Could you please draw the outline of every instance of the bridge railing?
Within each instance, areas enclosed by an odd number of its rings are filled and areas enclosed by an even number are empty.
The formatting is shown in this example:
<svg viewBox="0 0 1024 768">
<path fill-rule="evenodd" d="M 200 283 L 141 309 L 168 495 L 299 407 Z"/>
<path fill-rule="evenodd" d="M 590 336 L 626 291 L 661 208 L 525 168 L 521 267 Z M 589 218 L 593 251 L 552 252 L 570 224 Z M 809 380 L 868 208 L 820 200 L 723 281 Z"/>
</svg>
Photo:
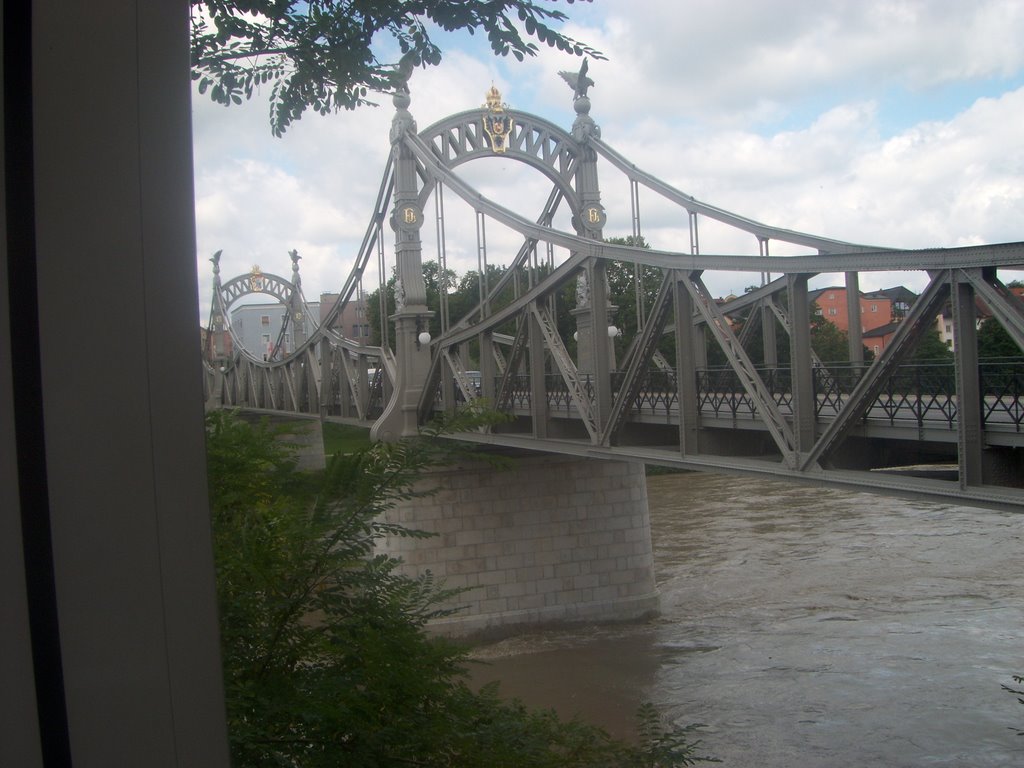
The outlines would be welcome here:
<svg viewBox="0 0 1024 768">
<path fill-rule="evenodd" d="M 865 416 L 865 421 L 884 422 L 893 427 L 908 426 L 955 429 L 958 411 L 954 364 L 946 361 L 925 361 L 898 366 Z M 982 419 L 985 426 L 1021 432 L 1024 425 L 1024 358 L 982 360 L 977 371 L 983 399 Z M 756 405 L 731 367 L 711 367 L 697 371 L 698 406 L 702 415 L 713 418 L 757 420 Z M 853 390 L 868 369 L 868 365 L 830 364 L 814 370 L 813 382 L 817 417 L 827 419 L 834 418 L 848 401 Z M 646 373 L 630 409 L 632 416 L 668 416 L 678 410 L 678 389 L 674 371 L 652 370 Z M 774 401 L 784 413 L 791 413 L 793 393 L 790 368 L 764 366 L 756 368 Z M 552 412 L 571 413 L 574 407 L 569 389 L 561 375 L 551 374 L 544 377 L 547 406 Z M 512 412 L 529 410 L 532 406 L 530 377 L 524 374 L 512 377 L 506 402 L 498 407 Z M 594 389 L 591 376 L 582 374 L 579 381 L 587 396 L 592 398 Z M 616 371 L 612 376 L 613 391 L 618 392 L 626 374 Z"/>
</svg>

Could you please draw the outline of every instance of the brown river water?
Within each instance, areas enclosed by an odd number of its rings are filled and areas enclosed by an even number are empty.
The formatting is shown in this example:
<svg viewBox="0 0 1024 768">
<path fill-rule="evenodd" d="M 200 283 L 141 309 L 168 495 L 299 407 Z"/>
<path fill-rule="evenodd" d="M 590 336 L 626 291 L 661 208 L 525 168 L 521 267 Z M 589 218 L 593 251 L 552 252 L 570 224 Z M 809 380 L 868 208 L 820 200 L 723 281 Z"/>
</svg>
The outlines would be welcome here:
<svg viewBox="0 0 1024 768">
<path fill-rule="evenodd" d="M 487 663 L 474 671 L 475 681 L 501 680 L 501 690 L 528 703 L 597 722 L 617 735 L 630 736 L 636 706 L 650 700 L 675 723 L 703 722 L 703 749 L 734 768 L 985 766 L 1024 766 L 1024 707 L 1000 687 L 1024 671 L 1024 515 L 704 474 L 649 477 L 648 488 L 662 616 L 644 624 L 585 627 L 525 634 L 477 649 L 474 655 Z"/>
</svg>

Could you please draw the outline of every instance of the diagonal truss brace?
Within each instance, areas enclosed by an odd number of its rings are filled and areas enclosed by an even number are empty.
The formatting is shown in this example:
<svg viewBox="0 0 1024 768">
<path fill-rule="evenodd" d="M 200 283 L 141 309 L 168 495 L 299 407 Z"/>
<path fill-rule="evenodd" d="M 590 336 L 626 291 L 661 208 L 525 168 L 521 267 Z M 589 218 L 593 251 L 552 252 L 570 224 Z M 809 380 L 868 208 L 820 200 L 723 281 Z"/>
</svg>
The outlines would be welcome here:
<svg viewBox="0 0 1024 768">
<path fill-rule="evenodd" d="M 863 418 L 864 414 L 870 409 L 888 378 L 926 330 L 932 327 L 935 317 L 949 293 L 950 271 L 933 272 L 931 281 L 902 322 L 892 340 L 853 389 L 845 406 L 803 459 L 800 468 L 804 472 L 824 458 L 846 437 L 850 429 Z"/>
<path fill-rule="evenodd" d="M 761 303 L 753 305 L 750 310 L 738 336 L 740 343 L 745 347 L 750 338 L 757 329 L 760 328 L 762 320 Z"/>
<path fill-rule="evenodd" d="M 791 427 L 785 420 L 774 400 L 714 299 L 707 290 L 697 273 L 679 273 L 681 281 L 691 295 L 694 303 L 747 393 L 753 401 L 756 408 L 777 445 L 787 466 L 793 469 L 797 463 L 795 438 Z"/>
<path fill-rule="evenodd" d="M 365 404 L 366 399 L 363 395 L 358 379 L 357 372 L 345 351 L 344 350 L 337 356 L 341 363 L 342 372 L 348 381 L 349 385 L 349 390 L 352 394 L 358 418 L 363 421 L 367 418 Z"/>
<path fill-rule="evenodd" d="M 985 279 L 980 270 L 960 270 L 987 305 L 994 316 L 1019 347 L 1024 348 L 1024 305 L 998 278 Z"/>
<path fill-rule="evenodd" d="M 601 437 L 601 432 L 595 416 L 592 402 L 582 386 L 577 369 L 557 332 L 557 326 L 546 309 L 538 306 L 536 302 L 531 302 L 530 310 L 538 324 L 551 357 L 567 385 L 570 396 L 593 442 L 597 443 Z"/>
<path fill-rule="evenodd" d="M 789 338 L 792 338 L 792 331 L 788 314 L 782 307 L 778 306 L 772 297 L 765 301 Z M 810 349 L 810 355 L 813 366 L 823 372 L 827 377 L 826 385 L 830 387 L 834 386 L 835 382 L 820 358 L 813 348 Z"/>
<path fill-rule="evenodd" d="M 670 272 L 666 272 L 648 316 L 648 320 L 636 342 L 632 347 L 626 363 L 624 380 L 614 401 L 610 415 L 601 437 L 601 445 L 607 444 L 621 427 L 628 413 L 629 405 L 634 402 L 644 381 L 649 362 L 654 358 L 663 329 L 671 304 L 671 289 L 673 280 Z"/>
<path fill-rule="evenodd" d="M 520 322 L 510 350 L 502 377 L 495 396 L 496 407 L 500 410 L 508 409 L 514 379 L 527 345 L 528 335 L 528 323 Z"/>
<path fill-rule="evenodd" d="M 447 347 L 442 350 L 442 354 L 444 361 L 452 371 L 454 379 L 462 394 L 466 403 L 472 403 L 479 398 L 468 376 L 459 356 L 451 356 L 450 351 L 451 347 Z"/>
</svg>

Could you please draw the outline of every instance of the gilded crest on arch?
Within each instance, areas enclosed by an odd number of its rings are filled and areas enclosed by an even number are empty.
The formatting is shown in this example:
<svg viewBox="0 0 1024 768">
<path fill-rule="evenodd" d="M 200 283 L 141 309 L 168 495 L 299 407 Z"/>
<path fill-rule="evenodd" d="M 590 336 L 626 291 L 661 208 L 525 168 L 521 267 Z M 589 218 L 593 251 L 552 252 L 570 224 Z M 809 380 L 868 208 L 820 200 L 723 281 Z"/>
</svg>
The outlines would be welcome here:
<svg viewBox="0 0 1024 768">
<path fill-rule="evenodd" d="M 250 272 L 249 279 L 250 289 L 253 291 L 261 291 L 264 289 L 265 279 L 263 274 L 259 265 L 254 264 Z"/>
<path fill-rule="evenodd" d="M 502 102 L 502 96 L 493 84 L 487 93 L 485 106 L 488 112 L 483 116 L 483 128 L 490 140 L 492 151 L 497 154 L 502 154 L 508 149 L 508 142 L 514 126 L 514 119 L 505 112 L 509 105 Z"/>
</svg>

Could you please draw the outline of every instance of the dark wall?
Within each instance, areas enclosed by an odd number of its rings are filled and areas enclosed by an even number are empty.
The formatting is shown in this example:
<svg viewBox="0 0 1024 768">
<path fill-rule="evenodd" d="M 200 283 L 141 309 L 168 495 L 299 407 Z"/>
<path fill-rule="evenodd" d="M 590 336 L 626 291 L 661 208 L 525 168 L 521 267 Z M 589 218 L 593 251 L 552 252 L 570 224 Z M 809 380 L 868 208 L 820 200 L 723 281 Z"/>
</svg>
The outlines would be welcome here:
<svg viewBox="0 0 1024 768">
<path fill-rule="evenodd" d="M 0 357 L 0 494 L 0 552 L 3 607 L 0 765 L 59 765 L 68 754 L 77 766 L 227 766 L 227 754 L 205 477 L 193 210 L 187 3 L 144 0 L 4 0 L 5 288 L 0 348 L 11 346 L 11 358 Z"/>
</svg>

